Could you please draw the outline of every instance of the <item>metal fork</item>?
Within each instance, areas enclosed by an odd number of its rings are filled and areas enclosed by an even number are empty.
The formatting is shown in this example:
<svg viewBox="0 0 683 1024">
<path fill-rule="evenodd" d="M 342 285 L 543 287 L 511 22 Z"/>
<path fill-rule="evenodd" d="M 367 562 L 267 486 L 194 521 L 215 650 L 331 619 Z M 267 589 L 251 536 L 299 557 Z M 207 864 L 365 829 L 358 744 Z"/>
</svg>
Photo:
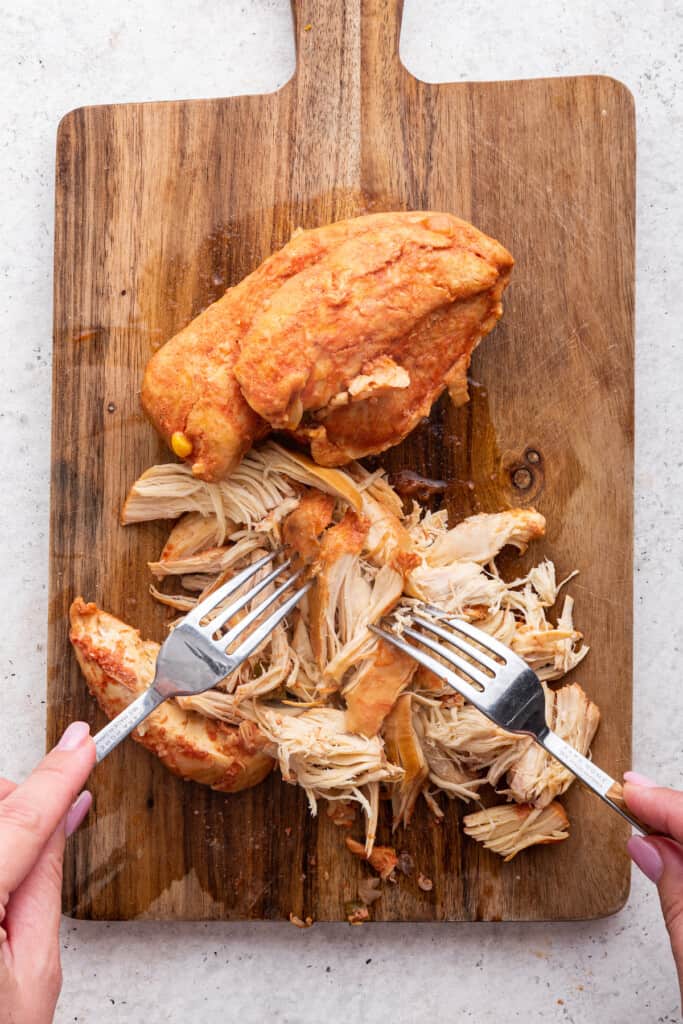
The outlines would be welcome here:
<svg viewBox="0 0 683 1024">
<path fill-rule="evenodd" d="M 200 694 L 210 689 L 240 666 L 258 647 L 281 620 L 288 614 L 310 587 L 312 581 L 305 582 L 274 611 L 232 652 L 228 653 L 227 648 L 294 584 L 303 571 L 303 567 L 294 572 L 267 597 L 245 615 L 223 635 L 215 636 L 239 612 L 291 565 L 291 559 L 286 560 L 203 625 L 203 621 L 228 597 L 250 580 L 279 553 L 274 552 L 263 557 L 221 586 L 191 610 L 173 630 L 160 649 L 152 685 L 129 705 L 94 737 L 98 763 L 164 701 L 172 697 Z"/>
<path fill-rule="evenodd" d="M 370 627 L 376 634 L 414 658 L 458 692 L 494 723 L 509 732 L 529 735 L 628 822 L 642 835 L 652 835 L 652 830 L 632 814 L 625 805 L 621 785 L 549 728 L 546 719 L 545 695 L 538 677 L 522 658 L 496 639 L 465 621 L 449 616 L 438 608 L 424 606 L 430 618 L 418 612 L 413 614 L 413 621 L 420 626 L 420 631 L 406 625 L 401 632 L 422 647 L 411 644 L 397 634 L 375 626 Z M 435 622 L 432 616 L 447 624 L 448 628 Z"/>
</svg>

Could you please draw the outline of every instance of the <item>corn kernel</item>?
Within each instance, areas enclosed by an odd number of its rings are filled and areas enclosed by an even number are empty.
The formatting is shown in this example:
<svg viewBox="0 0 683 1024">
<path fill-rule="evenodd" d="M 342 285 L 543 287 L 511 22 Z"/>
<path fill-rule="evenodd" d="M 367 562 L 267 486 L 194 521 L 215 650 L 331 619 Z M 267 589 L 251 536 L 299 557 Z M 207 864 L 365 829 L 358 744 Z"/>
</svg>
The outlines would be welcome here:
<svg viewBox="0 0 683 1024">
<path fill-rule="evenodd" d="M 171 446 L 174 453 L 180 458 L 186 458 L 191 454 L 193 446 L 191 442 L 184 433 L 180 431 L 177 431 L 172 434 L 171 441 Z"/>
</svg>

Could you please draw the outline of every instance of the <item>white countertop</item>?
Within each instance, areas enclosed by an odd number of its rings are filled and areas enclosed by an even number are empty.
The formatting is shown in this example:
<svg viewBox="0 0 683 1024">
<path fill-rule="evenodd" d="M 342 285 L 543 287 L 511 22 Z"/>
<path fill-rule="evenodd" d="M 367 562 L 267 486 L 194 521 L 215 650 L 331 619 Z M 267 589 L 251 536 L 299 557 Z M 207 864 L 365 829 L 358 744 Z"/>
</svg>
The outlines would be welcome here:
<svg viewBox="0 0 683 1024">
<path fill-rule="evenodd" d="M 64 990 L 57 1013 L 58 1022 L 232 1022 L 243 1024 L 355 1021 L 406 1024 L 425 1019 L 500 1024 L 513 1020 L 612 1024 L 678 1021 L 676 984 L 655 890 L 635 872 L 631 898 L 624 912 L 607 921 L 566 925 L 318 925 L 303 933 L 286 924 L 63 923 Z M 48 503 L 54 143 L 58 120 L 72 107 L 94 103 L 218 96 L 274 90 L 290 76 L 294 60 L 288 0 L 167 0 L 118 0 L 116 15 L 94 0 L 24 0 L 3 6 L 0 71 L 0 307 L 2 318 L 0 446 L 7 454 L 0 522 L 3 549 L 0 774 L 20 778 L 30 769 L 43 750 Z M 683 589 L 683 375 L 678 345 L 683 317 L 683 195 L 680 169 L 683 162 L 683 8 L 674 0 L 530 0 L 493 4 L 488 0 L 406 0 L 401 57 L 414 75 L 436 81 L 605 73 L 623 80 L 635 94 L 638 126 L 635 767 L 665 783 L 683 785 L 683 686 L 675 655 L 682 655 Z"/>
</svg>

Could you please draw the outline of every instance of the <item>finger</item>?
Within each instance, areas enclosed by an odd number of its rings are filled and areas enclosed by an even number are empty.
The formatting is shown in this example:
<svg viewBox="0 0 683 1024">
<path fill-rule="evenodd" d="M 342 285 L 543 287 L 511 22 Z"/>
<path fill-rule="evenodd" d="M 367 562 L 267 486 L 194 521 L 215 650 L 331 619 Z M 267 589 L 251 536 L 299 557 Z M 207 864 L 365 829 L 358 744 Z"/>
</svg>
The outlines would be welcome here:
<svg viewBox="0 0 683 1024">
<path fill-rule="evenodd" d="M 16 788 L 16 784 L 9 780 L 0 777 L 0 800 L 4 799 L 8 795 Z"/>
<path fill-rule="evenodd" d="M 2 927 L 6 912 L 9 893 L 4 893 L 0 892 L 0 946 L 6 941 L 6 934 L 4 928 Z M 0 801 L 16 789 L 16 783 L 0 777 Z"/>
<path fill-rule="evenodd" d="M 63 854 L 65 841 L 65 830 L 63 820 L 48 841 L 31 872 L 12 895 L 5 925 L 8 939 L 5 947 L 9 952 L 12 974 L 23 994 L 28 1020 L 51 1020 L 62 984 L 59 932 L 61 917 L 61 893 Z"/>
<path fill-rule="evenodd" d="M 33 899 L 39 907 L 42 902 L 47 909 L 53 901 L 57 909 L 57 928 L 59 927 L 63 853 L 65 841 L 82 823 L 92 804 L 92 794 L 87 790 L 82 792 L 73 804 L 44 849 L 33 868 L 11 897 L 10 903 L 12 912 L 5 917 L 6 908 L 0 903 L 0 925 L 4 924 L 6 930 L 11 920 L 13 936 L 16 931 L 17 923 L 22 921 L 21 911 L 25 904 L 30 907 Z M 4 941 L 8 935 L 1 928 L 0 941 Z M 56 879 L 56 898 L 51 884 Z M 53 860 L 55 852 L 58 857 L 58 864 L 54 865 Z M 40 927 L 45 927 L 41 918 Z"/>
<path fill-rule="evenodd" d="M 683 848 L 669 839 L 653 837 L 647 839 L 632 837 L 628 844 L 629 852 L 635 862 L 648 877 L 657 884 L 664 918 L 669 934 L 672 950 L 677 967 L 682 1000 L 683 1000 Z"/>
<path fill-rule="evenodd" d="M 47 755 L 30 777 L 0 802 L 0 850 L 12 852 L 0 860 L 0 899 L 16 890 L 36 862 L 43 848 L 69 809 L 95 763 L 95 749 L 87 724 L 76 722 L 69 726 L 56 748 Z"/>
<path fill-rule="evenodd" d="M 28 982 L 29 977 L 39 978 L 49 968 L 55 969 L 55 948 L 59 949 L 59 930 L 61 915 L 62 866 L 65 841 L 64 823 L 60 822 L 45 846 L 29 874 L 12 894 L 4 924 L 11 950 L 15 973 L 19 979 Z"/>
<path fill-rule="evenodd" d="M 636 783 L 629 780 L 630 772 L 625 777 L 624 798 L 629 808 L 647 824 L 660 833 L 670 836 L 678 842 L 683 844 L 683 792 L 641 783 Z"/>
</svg>

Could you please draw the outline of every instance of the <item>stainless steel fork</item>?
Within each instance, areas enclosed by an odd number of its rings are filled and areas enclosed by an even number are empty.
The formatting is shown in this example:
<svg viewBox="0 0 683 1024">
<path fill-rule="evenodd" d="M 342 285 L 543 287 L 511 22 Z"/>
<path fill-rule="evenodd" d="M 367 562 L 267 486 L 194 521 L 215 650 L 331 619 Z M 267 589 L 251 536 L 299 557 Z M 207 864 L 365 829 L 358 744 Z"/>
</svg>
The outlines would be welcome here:
<svg viewBox="0 0 683 1024">
<path fill-rule="evenodd" d="M 506 731 L 530 736 L 643 835 L 652 834 L 652 830 L 632 814 L 624 803 L 621 785 L 549 728 L 546 719 L 545 695 L 538 677 L 522 658 L 496 639 L 467 622 L 448 615 L 438 608 L 425 606 L 426 615 L 414 612 L 413 621 L 420 629 L 404 626 L 400 635 L 375 626 L 369 627 L 378 635 L 414 658 L 458 692 L 494 723 Z M 415 644 L 408 643 L 403 636 L 409 637 Z"/>
<path fill-rule="evenodd" d="M 98 763 L 167 698 L 179 696 L 196 695 L 212 688 L 242 664 L 259 646 L 274 628 L 291 610 L 311 586 L 311 580 L 305 582 L 255 628 L 237 648 L 228 653 L 228 648 L 274 604 L 300 578 L 303 568 L 299 569 L 277 586 L 275 590 L 224 633 L 219 632 L 261 592 L 291 566 L 291 558 L 277 566 L 251 588 L 202 624 L 226 599 L 259 573 L 276 556 L 276 552 L 263 557 L 221 586 L 191 610 L 173 630 L 160 649 L 153 684 L 94 737 Z"/>
</svg>

